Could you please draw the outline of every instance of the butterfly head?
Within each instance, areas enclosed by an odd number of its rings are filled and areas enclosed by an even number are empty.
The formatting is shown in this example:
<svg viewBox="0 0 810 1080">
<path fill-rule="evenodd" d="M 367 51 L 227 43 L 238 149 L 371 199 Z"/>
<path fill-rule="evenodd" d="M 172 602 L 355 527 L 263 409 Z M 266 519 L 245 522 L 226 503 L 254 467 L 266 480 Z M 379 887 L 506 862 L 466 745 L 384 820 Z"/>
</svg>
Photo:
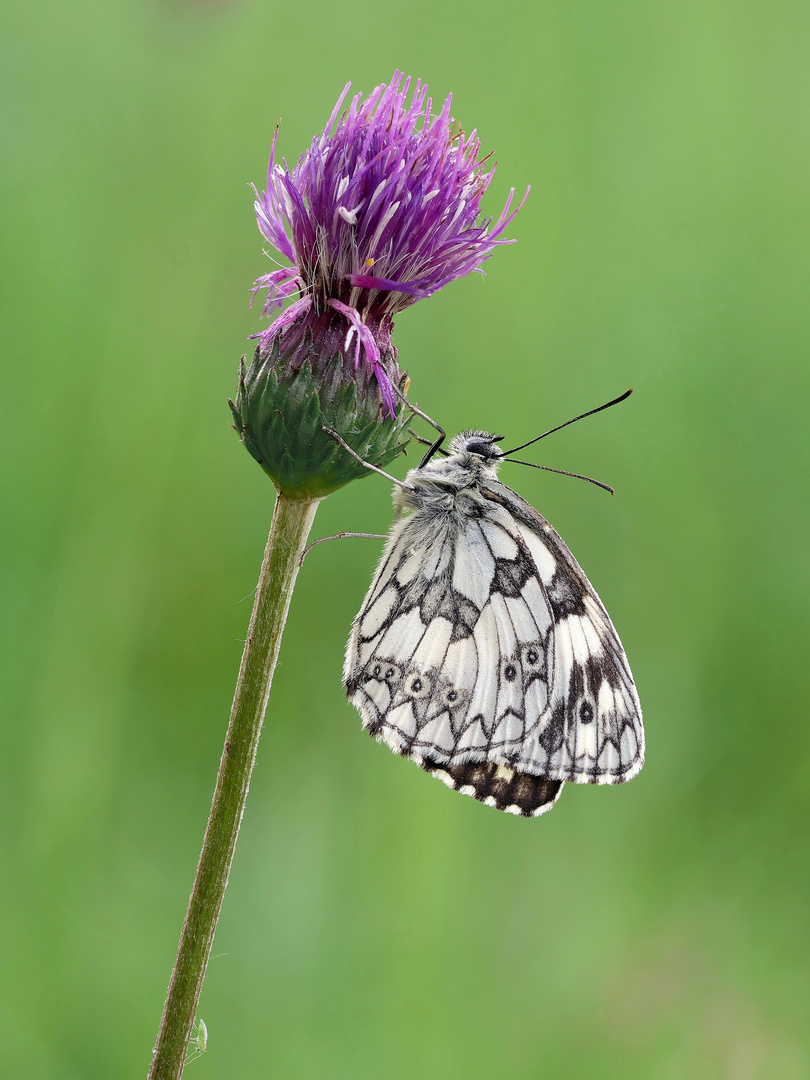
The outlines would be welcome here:
<svg viewBox="0 0 810 1080">
<path fill-rule="evenodd" d="M 462 505 L 467 507 L 471 499 L 481 501 L 479 490 L 482 481 L 495 479 L 502 452 L 496 444 L 502 438 L 483 431 L 462 431 L 450 441 L 448 454 L 444 457 L 433 457 L 428 463 L 410 471 L 405 479 L 405 486 L 394 489 L 394 502 L 399 510 L 425 509 L 429 507 L 446 512 Z"/>
<path fill-rule="evenodd" d="M 449 447 L 452 454 L 468 454 L 477 456 L 487 462 L 497 461 L 502 455 L 502 451 L 496 444 L 503 440 L 504 436 L 496 436 L 484 431 L 471 430 L 459 432 L 450 442 Z"/>
</svg>

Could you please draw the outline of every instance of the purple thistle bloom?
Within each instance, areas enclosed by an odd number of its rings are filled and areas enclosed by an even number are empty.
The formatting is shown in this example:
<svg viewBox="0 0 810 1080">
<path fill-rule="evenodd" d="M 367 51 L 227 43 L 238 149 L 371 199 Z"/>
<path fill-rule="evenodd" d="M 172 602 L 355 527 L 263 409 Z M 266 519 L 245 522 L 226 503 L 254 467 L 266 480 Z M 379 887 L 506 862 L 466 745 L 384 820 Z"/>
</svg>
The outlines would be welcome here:
<svg viewBox="0 0 810 1080">
<path fill-rule="evenodd" d="M 292 264 L 256 279 L 253 291 L 268 290 L 262 314 L 271 315 L 289 299 L 298 296 L 258 337 L 263 356 L 286 329 L 281 352 L 312 352 L 313 335 L 321 352 L 342 351 L 353 364 L 356 379 L 363 365 L 364 384 L 371 374 L 377 381 L 385 410 L 394 417 L 395 399 L 392 384 L 400 374 L 391 340 L 394 314 L 480 266 L 499 245 L 514 242 L 501 236 L 525 201 L 512 210 L 513 188 L 498 220 L 478 219 L 481 199 L 496 170 L 486 170 L 475 131 L 467 138 L 450 115 L 451 95 L 436 116 L 425 86 L 418 79 L 409 104 L 410 79 L 397 72 L 390 85 L 380 85 L 364 100 L 359 93 L 339 117 L 350 83 L 345 87 L 322 134 L 316 137 L 293 169 L 274 163 L 278 128 L 273 139 L 265 193 L 256 193 L 257 222 L 262 235 Z"/>
</svg>

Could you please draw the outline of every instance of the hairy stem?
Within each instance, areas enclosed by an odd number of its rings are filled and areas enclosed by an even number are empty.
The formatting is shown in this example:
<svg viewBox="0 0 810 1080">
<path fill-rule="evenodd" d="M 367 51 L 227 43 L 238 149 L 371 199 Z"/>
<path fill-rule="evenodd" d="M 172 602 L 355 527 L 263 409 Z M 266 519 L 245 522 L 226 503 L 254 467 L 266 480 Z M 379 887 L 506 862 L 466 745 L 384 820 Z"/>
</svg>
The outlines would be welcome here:
<svg viewBox="0 0 810 1080">
<path fill-rule="evenodd" d="M 233 858 L 282 635 L 297 574 L 319 500 L 298 500 L 279 494 L 264 555 L 209 818 L 156 1043 L 148 1080 L 179 1080 L 183 1071 L 187 1048 Z"/>
</svg>

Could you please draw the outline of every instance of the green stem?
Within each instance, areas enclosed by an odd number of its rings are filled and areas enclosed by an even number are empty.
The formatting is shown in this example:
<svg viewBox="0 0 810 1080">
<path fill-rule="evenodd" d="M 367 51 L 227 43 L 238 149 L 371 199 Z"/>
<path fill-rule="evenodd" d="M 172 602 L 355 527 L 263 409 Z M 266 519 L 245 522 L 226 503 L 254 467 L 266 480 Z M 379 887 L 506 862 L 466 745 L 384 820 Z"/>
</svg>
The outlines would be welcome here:
<svg viewBox="0 0 810 1080">
<path fill-rule="evenodd" d="M 188 1044 L 235 849 L 281 639 L 303 550 L 320 500 L 297 500 L 279 494 L 265 551 L 206 832 L 149 1073 L 149 1080 L 178 1080 L 182 1075 Z"/>
</svg>

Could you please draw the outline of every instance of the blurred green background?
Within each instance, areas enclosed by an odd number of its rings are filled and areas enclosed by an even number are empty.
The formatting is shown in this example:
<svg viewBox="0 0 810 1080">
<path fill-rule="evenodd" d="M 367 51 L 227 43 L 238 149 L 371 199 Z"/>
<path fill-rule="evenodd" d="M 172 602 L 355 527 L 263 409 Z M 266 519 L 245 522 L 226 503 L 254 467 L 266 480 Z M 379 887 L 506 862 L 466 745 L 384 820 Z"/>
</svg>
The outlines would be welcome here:
<svg viewBox="0 0 810 1080">
<path fill-rule="evenodd" d="M 3 465 L 0 1073 L 29 1080 L 145 1076 L 206 818 L 274 491 L 228 425 L 238 357 L 262 322 L 247 306 L 249 284 L 267 268 L 246 182 L 262 180 L 275 121 L 283 116 L 279 150 L 293 161 L 324 123 L 345 80 L 366 92 L 399 67 L 426 80 L 500 162 L 484 208 L 497 214 L 510 185 L 533 192 L 483 281 L 474 275 L 399 316 L 395 338 L 416 399 L 449 429 L 485 425 L 520 441 L 634 386 L 630 402 L 545 441 L 533 460 L 594 475 L 617 486 L 614 500 L 582 483 L 516 467 L 504 477 L 556 524 L 598 588 L 626 643 L 645 708 L 649 760 L 638 780 L 613 790 L 568 787 L 550 816 L 518 821 L 455 795 L 365 736 L 339 685 L 343 644 L 376 562 L 378 543 L 348 540 L 315 549 L 299 577 L 237 855 L 201 1003 L 210 1049 L 188 1074 L 206 1078 L 526 1078 L 798 1079 L 810 1075 L 808 943 L 808 436 L 809 7 L 791 0 L 464 2 L 406 4 L 91 2 L 24 4 L 17 0 L 2 14 Z M 389 485 L 373 476 L 329 498 L 318 514 L 315 536 L 343 529 L 385 531 L 391 519 Z"/>
</svg>

